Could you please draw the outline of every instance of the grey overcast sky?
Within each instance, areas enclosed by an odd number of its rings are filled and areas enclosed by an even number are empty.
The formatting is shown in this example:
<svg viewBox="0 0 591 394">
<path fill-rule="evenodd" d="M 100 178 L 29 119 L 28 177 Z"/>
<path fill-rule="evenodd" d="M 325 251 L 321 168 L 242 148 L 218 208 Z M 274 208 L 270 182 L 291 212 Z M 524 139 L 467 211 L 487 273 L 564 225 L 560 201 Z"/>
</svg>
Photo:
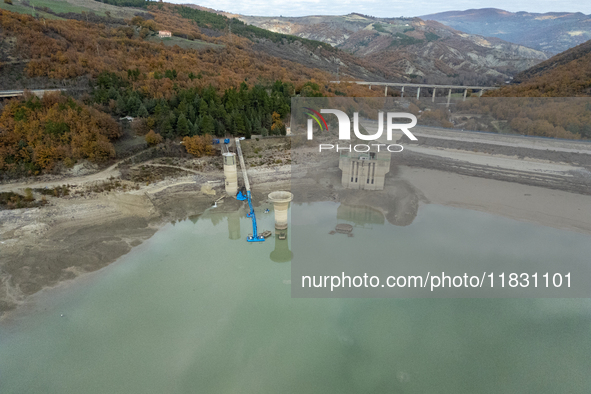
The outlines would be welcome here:
<svg viewBox="0 0 591 394">
<path fill-rule="evenodd" d="M 191 3 L 223 11 L 247 15 L 268 16 L 342 15 L 354 12 L 380 17 L 419 16 L 438 12 L 479 8 L 498 8 L 513 12 L 522 11 L 539 13 L 552 12 L 582 12 L 586 14 L 591 14 L 591 0 L 489 0 L 485 1 L 473 0 L 421 0 L 417 1 L 409 0 L 342 0 L 338 1 L 322 0 L 251 0 L 247 1 L 235 0 L 171 0 L 175 3 Z"/>
</svg>

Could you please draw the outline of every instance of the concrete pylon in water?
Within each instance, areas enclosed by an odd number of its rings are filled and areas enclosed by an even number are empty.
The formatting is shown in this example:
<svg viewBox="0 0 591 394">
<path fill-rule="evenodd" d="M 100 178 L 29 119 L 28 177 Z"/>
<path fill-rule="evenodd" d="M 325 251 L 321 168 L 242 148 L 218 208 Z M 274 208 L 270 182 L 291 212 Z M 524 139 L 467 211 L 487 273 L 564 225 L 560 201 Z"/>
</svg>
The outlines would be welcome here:
<svg viewBox="0 0 591 394">
<path fill-rule="evenodd" d="M 225 180 L 225 189 L 227 194 L 231 196 L 236 196 L 238 189 L 236 154 L 234 153 L 228 152 L 223 154 L 223 164 Z"/>
<path fill-rule="evenodd" d="M 275 220 L 275 229 L 287 229 L 288 225 L 288 212 L 289 204 L 293 198 L 293 194 L 289 192 L 285 191 L 276 191 L 269 194 L 268 197 L 269 201 L 274 204 Z"/>
</svg>

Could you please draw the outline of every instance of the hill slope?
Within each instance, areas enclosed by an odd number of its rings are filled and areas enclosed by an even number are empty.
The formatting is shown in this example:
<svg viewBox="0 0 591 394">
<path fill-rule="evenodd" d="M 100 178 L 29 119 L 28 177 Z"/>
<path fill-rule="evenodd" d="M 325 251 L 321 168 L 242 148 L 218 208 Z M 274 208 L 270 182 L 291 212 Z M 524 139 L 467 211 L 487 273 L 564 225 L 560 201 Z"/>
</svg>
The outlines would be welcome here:
<svg viewBox="0 0 591 394">
<path fill-rule="evenodd" d="M 73 166 L 79 160 L 105 162 L 119 154 L 113 145 L 123 136 L 147 135 L 146 142 L 155 144 L 163 139 L 193 138 L 184 145 L 196 147 L 193 152 L 202 152 L 208 141 L 201 135 L 243 135 L 248 138 L 252 134 L 286 134 L 285 122 L 290 112 L 291 96 L 379 95 L 360 86 L 330 86 L 331 74 L 258 50 L 259 37 L 249 29 L 242 35 L 225 35 L 214 27 L 198 27 L 197 20 L 183 18 L 176 6 L 158 3 L 127 21 L 107 16 L 73 14 L 68 16 L 76 19 L 47 19 L 0 10 L 0 85 L 3 89 L 60 87 L 66 91 L 62 94 L 46 94 L 41 100 L 26 92 L 23 98 L 0 101 L 0 178 L 39 174 Z M 320 43 L 296 41 L 310 55 L 323 54 Z M 265 40 L 275 45 L 292 45 L 264 30 Z M 174 37 L 160 39 L 156 33 L 161 30 L 171 30 Z M 177 143 L 164 149 L 181 149 Z M 333 56 L 340 52 L 328 47 Z M 124 119 L 135 118 L 130 126 Z"/>
<path fill-rule="evenodd" d="M 494 38 L 486 38 L 460 32 L 434 21 L 424 21 L 418 18 L 375 18 L 357 14 L 351 14 L 342 16 L 274 17 L 261 17 L 237 16 L 244 22 L 275 32 L 321 41 L 351 53 L 383 68 L 389 72 L 399 74 L 420 82 L 443 83 L 485 83 L 500 82 L 519 72 L 548 58 L 545 53 Z"/>
<path fill-rule="evenodd" d="M 489 93 L 490 96 L 518 97 L 558 97 L 591 96 L 591 40 L 590 40 L 553 57 L 515 76 L 515 84 Z"/>
<path fill-rule="evenodd" d="M 0 8 L 16 13 L 33 15 L 39 18 L 59 20 L 72 19 L 96 23 L 121 24 L 137 15 L 150 18 L 150 12 L 157 12 L 162 9 L 175 14 L 185 19 L 189 19 L 193 25 L 197 25 L 197 30 L 204 35 L 213 38 L 236 36 L 247 37 L 255 46 L 254 50 L 276 57 L 335 74 L 338 65 L 341 74 L 353 79 L 390 80 L 399 80 L 401 76 L 388 72 L 346 52 L 341 51 L 321 42 L 274 33 L 245 24 L 239 21 L 193 5 L 189 8 L 184 6 L 175 6 L 141 0 L 35 0 L 30 2 L 23 0 L 13 0 L 13 5 L 1 3 Z M 188 35 L 181 27 L 173 24 L 166 27 L 180 37 Z M 135 4 L 139 7 L 116 6 L 112 4 Z M 170 45 L 177 41 L 173 39 L 164 43 Z"/>
<path fill-rule="evenodd" d="M 127 19 L 132 18 L 139 10 L 137 8 L 121 7 L 93 0 L 12 0 L 12 5 L 2 2 L 0 5 L 0 9 L 18 13 L 40 16 L 47 19 L 65 19 L 55 14 L 60 14 L 75 13 L 79 14 L 86 13 L 93 13 L 100 16 L 105 16 L 110 15 L 113 17 Z"/>
<path fill-rule="evenodd" d="M 314 38 L 302 37 L 272 31 L 252 25 L 248 25 L 231 15 L 222 13 L 216 13 L 202 7 L 192 5 L 175 7 L 176 12 L 184 17 L 193 20 L 205 34 L 216 36 L 224 35 L 230 37 L 231 34 L 247 38 L 253 43 L 253 48 L 264 53 L 335 74 L 338 66 L 341 75 L 360 79 L 382 81 L 387 80 L 400 80 L 401 76 L 397 73 L 365 60 L 320 41 Z"/>
<path fill-rule="evenodd" d="M 464 11 L 452 11 L 421 16 L 425 20 L 434 20 L 464 32 L 491 37 L 496 37 L 511 42 L 553 54 L 559 53 L 591 39 L 591 15 L 586 15 L 582 13 L 571 13 L 561 12 L 541 14 L 537 13 L 519 12 L 515 13 L 493 8 L 486 8 L 482 9 L 472 9 Z"/>
</svg>

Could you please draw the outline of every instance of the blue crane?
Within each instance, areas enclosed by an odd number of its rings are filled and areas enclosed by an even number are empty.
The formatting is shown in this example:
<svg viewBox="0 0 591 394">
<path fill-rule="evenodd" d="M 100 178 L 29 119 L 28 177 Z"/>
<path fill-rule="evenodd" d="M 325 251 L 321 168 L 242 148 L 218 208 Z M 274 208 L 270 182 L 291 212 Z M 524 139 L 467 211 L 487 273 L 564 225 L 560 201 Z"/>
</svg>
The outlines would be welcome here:
<svg viewBox="0 0 591 394">
<path fill-rule="evenodd" d="M 247 237 L 247 242 L 262 242 L 266 240 L 262 235 L 258 234 L 257 226 L 256 217 L 252 203 L 251 196 L 250 186 L 242 153 L 239 140 L 240 139 L 236 138 L 236 148 L 239 158 L 240 163 L 243 173 L 243 177 L 245 185 L 246 191 L 246 197 L 242 192 L 238 192 L 236 198 L 241 201 L 247 200 L 249 205 L 250 210 L 246 217 L 251 218 L 252 222 L 253 229 L 253 233 Z"/>
</svg>

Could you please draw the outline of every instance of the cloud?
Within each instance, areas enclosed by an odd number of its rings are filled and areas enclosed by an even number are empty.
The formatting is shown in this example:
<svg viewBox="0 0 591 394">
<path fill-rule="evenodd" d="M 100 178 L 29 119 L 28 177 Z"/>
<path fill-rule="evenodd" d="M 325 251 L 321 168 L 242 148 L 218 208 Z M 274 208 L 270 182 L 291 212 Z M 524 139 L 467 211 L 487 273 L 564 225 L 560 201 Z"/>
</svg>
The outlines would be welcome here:
<svg viewBox="0 0 591 394">
<path fill-rule="evenodd" d="M 524 11 L 540 13 L 549 12 L 582 12 L 586 14 L 591 14 L 591 2 L 576 0 L 562 0 L 558 2 L 554 0 L 497 0 L 493 1 L 449 0 L 425 0 L 421 1 L 403 0 L 394 1 L 390 0 L 346 0 L 338 2 L 315 0 L 258 0 L 244 1 L 222 0 L 200 0 L 196 1 L 184 0 L 171 0 L 177 4 L 190 3 L 223 11 L 246 15 L 267 16 L 343 15 L 354 12 L 380 17 L 419 16 L 439 12 L 454 10 L 462 10 L 476 8 L 498 8 L 513 12 Z"/>
</svg>

